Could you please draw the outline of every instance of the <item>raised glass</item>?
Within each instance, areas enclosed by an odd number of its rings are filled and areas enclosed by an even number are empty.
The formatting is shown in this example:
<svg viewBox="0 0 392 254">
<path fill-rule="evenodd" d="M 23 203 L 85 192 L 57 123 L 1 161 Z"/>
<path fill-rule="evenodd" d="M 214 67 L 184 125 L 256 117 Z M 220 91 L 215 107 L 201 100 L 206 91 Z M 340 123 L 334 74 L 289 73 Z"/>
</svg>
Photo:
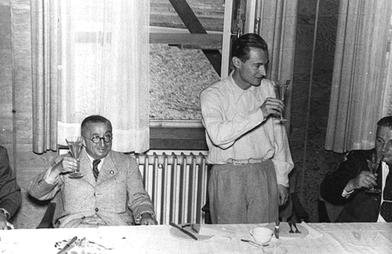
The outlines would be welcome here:
<svg viewBox="0 0 392 254">
<path fill-rule="evenodd" d="M 71 153 L 72 157 L 76 159 L 77 161 L 77 167 L 75 171 L 71 172 L 68 176 L 69 178 L 73 178 L 75 179 L 83 177 L 83 175 L 80 171 L 80 164 L 79 160 L 83 145 L 83 142 L 82 137 L 77 136 L 75 137 L 70 137 L 66 138 L 66 141 L 68 145 L 70 153 Z"/>
<path fill-rule="evenodd" d="M 281 82 L 275 82 L 276 88 L 276 92 L 278 100 L 279 99 L 283 102 L 285 106 L 287 98 L 286 97 L 288 89 L 290 84 L 290 80 L 286 80 L 286 82 L 285 83 Z M 283 109 L 280 116 L 280 122 L 283 123 L 287 121 L 288 120 L 284 118 L 284 113 L 285 113 L 284 109 Z"/>
<path fill-rule="evenodd" d="M 374 153 L 372 154 L 372 158 L 371 160 L 367 160 L 368 167 L 370 172 L 373 174 L 377 174 L 377 171 L 381 161 L 382 161 L 383 157 L 381 154 L 381 156 L 377 156 L 376 153 Z M 381 191 L 380 186 L 373 186 L 368 189 L 367 189 L 364 191 L 368 193 L 372 193 L 376 194 L 381 193 Z M 382 176 L 378 176 L 376 177 L 380 177 Z"/>
</svg>

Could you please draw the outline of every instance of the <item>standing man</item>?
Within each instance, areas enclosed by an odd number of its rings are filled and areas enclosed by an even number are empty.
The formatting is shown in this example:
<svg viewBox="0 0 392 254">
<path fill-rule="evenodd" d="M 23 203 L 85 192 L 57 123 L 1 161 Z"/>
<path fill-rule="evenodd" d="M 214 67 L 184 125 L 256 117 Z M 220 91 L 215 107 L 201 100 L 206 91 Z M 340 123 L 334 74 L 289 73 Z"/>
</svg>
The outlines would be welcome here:
<svg viewBox="0 0 392 254">
<path fill-rule="evenodd" d="M 21 194 L 19 186 L 18 187 L 14 173 L 10 166 L 7 151 L 4 147 L 0 146 L 0 230 L 13 228 L 13 225 L 9 221 L 16 213 L 19 208 L 21 204 Z"/>
<path fill-rule="evenodd" d="M 81 125 L 81 132 L 84 147 L 80 156 L 80 171 L 84 177 L 77 179 L 69 178 L 67 173 L 74 171 L 77 167 L 78 161 L 70 156 L 66 156 L 56 165 L 39 174 L 30 185 L 29 192 L 32 196 L 40 200 L 49 200 L 56 197 L 56 209 L 53 224 L 57 227 L 95 227 L 101 225 L 128 225 L 134 223 L 145 225 L 152 225 L 157 224 L 150 197 L 143 187 L 142 178 L 135 160 L 128 155 L 112 151 L 112 126 L 110 120 L 98 115 L 93 115 L 84 119 Z"/>
<path fill-rule="evenodd" d="M 293 167 L 288 141 L 284 126 L 280 123 L 278 118 L 282 113 L 284 106 L 282 102 L 276 98 L 273 82 L 265 78 L 267 72 L 268 58 L 268 48 L 266 43 L 258 34 L 245 34 L 238 38 L 232 45 L 232 62 L 234 70 L 229 76 L 205 89 L 201 94 L 201 105 L 203 121 L 206 131 L 206 138 L 209 149 L 208 162 L 213 165 L 209 185 L 209 198 L 212 223 L 259 223 L 276 221 L 278 216 L 278 206 L 286 203 L 288 199 L 288 175 Z"/>
</svg>

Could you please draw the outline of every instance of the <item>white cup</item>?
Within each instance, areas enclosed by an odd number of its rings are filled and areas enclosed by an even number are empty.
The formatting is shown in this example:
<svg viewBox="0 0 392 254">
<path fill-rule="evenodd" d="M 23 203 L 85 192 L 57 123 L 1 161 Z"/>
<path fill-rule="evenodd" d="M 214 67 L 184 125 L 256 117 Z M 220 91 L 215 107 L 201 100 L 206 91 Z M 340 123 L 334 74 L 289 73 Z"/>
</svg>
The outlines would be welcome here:
<svg viewBox="0 0 392 254">
<path fill-rule="evenodd" d="M 255 241 L 256 242 L 263 245 L 263 244 L 267 244 L 271 240 L 273 233 L 274 232 L 270 229 L 265 227 L 254 227 L 250 232 Z"/>
</svg>

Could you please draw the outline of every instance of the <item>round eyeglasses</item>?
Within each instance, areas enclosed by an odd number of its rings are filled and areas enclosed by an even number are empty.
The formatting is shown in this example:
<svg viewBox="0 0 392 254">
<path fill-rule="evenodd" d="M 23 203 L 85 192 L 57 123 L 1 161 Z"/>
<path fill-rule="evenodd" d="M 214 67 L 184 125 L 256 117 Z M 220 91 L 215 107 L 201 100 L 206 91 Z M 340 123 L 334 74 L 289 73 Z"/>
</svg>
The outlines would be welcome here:
<svg viewBox="0 0 392 254">
<path fill-rule="evenodd" d="M 102 137 L 98 136 L 100 135 L 95 135 L 90 138 L 85 137 L 90 140 L 94 143 L 96 144 L 100 142 L 102 140 L 106 143 L 110 143 L 112 140 L 112 134 L 106 134 Z"/>
</svg>

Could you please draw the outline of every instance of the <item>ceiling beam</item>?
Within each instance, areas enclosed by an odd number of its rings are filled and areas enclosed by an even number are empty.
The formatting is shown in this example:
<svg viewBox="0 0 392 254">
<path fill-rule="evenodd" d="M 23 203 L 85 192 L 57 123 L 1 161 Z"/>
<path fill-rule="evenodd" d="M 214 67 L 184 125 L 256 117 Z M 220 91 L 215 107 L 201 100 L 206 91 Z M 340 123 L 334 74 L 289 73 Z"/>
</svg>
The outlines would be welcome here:
<svg viewBox="0 0 392 254">
<path fill-rule="evenodd" d="M 186 0 L 169 0 L 172 5 L 179 16 L 185 25 L 191 33 L 206 34 L 207 32 L 194 13 L 188 4 Z M 221 71 L 221 64 L 222 58 L 221 54 L 218 50 L 212 49 L 202 49 L 203 53 L 204 53 L 216 72 L 220 75 Z"/>
</svg>

